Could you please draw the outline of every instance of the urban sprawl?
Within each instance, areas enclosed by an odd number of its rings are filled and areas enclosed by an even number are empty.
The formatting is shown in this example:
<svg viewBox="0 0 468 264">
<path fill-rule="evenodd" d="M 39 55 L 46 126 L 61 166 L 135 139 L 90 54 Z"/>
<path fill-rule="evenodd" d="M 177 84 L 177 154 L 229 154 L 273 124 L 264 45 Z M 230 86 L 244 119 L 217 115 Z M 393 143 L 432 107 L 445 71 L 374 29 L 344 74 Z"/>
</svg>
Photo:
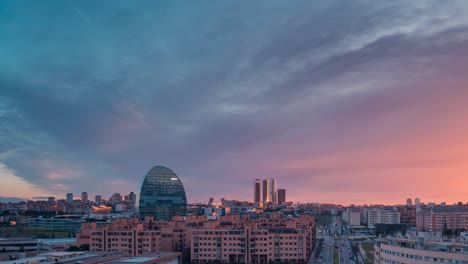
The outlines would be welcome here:
<svg viewBox="0 0 468 264">
<path fill-rule="evenodd" d="M 189 204 L 181 179 L 171 170 L 162 166 L 156 166 L 150 170 L 143 179 L 139 190 L 125 195 L 115 193 L 107 200 L 96 194 L 93 202 L 84 191 L 77 200 L 72 193 L 66 194 L 66 198 L 42 197 L 27 201 L 0 203 L 0 263 L 234 263 L 337 263 L 341 264 L 364 263 L 411 263 L 426 264 L 438 262 L 468 264 L 468 203 L 447 204 L 424 203 L 419 199 L 408 198 L 402 205 L 343 205 L 311 203 L 296 203 L 287 201 L 286 189 L 277 189 L 276 179 L 253 179 L 253 193 L 251 201 L 229 200 L 222 198 L 219 202 L 210 197 L 206 203 Z"/>
</svg>

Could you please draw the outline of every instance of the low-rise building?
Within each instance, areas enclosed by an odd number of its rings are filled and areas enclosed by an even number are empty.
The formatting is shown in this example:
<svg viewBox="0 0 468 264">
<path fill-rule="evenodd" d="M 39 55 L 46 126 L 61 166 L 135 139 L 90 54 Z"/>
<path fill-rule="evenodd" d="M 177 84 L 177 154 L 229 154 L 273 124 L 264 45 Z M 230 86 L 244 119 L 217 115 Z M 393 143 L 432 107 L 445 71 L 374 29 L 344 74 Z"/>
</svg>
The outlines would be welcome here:
<svg viewBox="0 0 468 264">
<path fill-rule="evenodd" d="M 38 241 L 37 239 L 25 238 L 0 238 L 0 251 L 5 252 L 12 252 L 21 251 L 25 252 L 30 251 L 37 251 L 38 247 Z"/>
<path fill-rule="evenodd" d="M 36 256 L 30 257 L 18 256 L 20 257 L 8 261 L 0 262 L 6 264 L 40 264 L 38 263 L 49 264 L 57 263 L 66 264 L 74 264 L 78 263 L 83 264 L 98 264 L 102 263 L 109 264 L 123 264 L 127 263 L 140 264 L 177 264 L 182 263 L 181 258 L 181 254 L 177 252 L 168 252 L 148 253 L 143 256 L 138 257 L 134 257 L 127 254 L 116 252 L 53 252 L 51 253 L 41 254 Z"/>
<path fill-rule="evenodd" d="M 464 206 L 436 206 L 438 207 L 427 208 L 423 209 L 417 213 L 416 218 L 416 226 L 418 230 L 425 231 L 441 231 L 445 229 L 455 230 L 457 229 L 461 230 L 463 229 L 468 230 L 468 207 Z"/>
<path fill-rule="evenodd" d="M 198 229 L 192 230 L 191 259 L 194 262 L 236 262 L 267 263 L 272 261 L 293 262 L 306 261 L 309 257 L 315 244 L 315 222 L 312 216 L 305 215 L 295 218 L 289 217 L 285 217 L 279 214 L 271 214 L 269 218 L 263 218 L 244 222 L 239 226 L 227 224 L 221 225 L 215 222 L 211 225 Z"/>
<path fill-rule="evenodd" d="M 185 259 L 190 259 L 195 262 L 218 261 L 230 262 L 237 261 L 257 263 L 275 261 L 285 261 L 289 262 L 306 261 L 309 257 L 315 244 L 315 221 L 313 216 L 307 215 L 302 215 L 298 217 L 286 216 L 279 213 L 271 213 L 262 218 L 250 219 L 248 214 L 243 216 L 237 215 L 222 215 L 216 220 L 208 220 L 206 215 L 200 216 L 175 217 L 170 221 L 155 221 L 153 217 L 147 217 L 143 220 L 135 218 L 129 219 L 115 219 L 110 223 L 99 225 L 95 223 L 83 223 L 80 231 L 77 235 L 77 245 L 89 244 L 91 252 L 107 251 L 112 252 L 121 252 L 134 256 L 142 256 L 151 252 L 174 251 L 181 252 Z"/>
<path fill-rule="evenodd" d="M 37 218 L 29 218 L 27 222 L 27 223 L 29 227 L 33 227 L 45 229 L 58 230 L 64 230 L 72 232 L 74 232 L 80 229 L 82 221 L 81 218 L 71 217 L 65 217 L 45 218 L 39 217 Z"/>
<path fill-rule="evenodd" d="M 445 239 L 441 236 L 441 233 L 426 232 L 412 233 L 411 232 L 405 236 L 395 237 L 387 237 L 381 241 L 375 243 L 374 247 L 375 251 L 374 262 L 375 264 L 386 263 L 401 264 L 399 263 L 416 264 L 427 264 L 440 262 L 447 263 L 468 264 L 468 244 L 463 243 L 459 238 Z"/>
<path fill-rule="evenodd" d="M 120 252 L 127 253 L 133 256 L 138 256 L 148 252 L 159 252 L 161 238 L 160 231 L 154 230 L 149 230 L 144 228 L 144 223 L 136 218 L 129 219 L 123 218 L 119 218 L 108 224 L 99 225 L 95 222 L 85 223 L 82 224 L 81 230 L 77 235 L 77 245 L 89 244 L 90 251 L 99 251 Z"/>
</svg>

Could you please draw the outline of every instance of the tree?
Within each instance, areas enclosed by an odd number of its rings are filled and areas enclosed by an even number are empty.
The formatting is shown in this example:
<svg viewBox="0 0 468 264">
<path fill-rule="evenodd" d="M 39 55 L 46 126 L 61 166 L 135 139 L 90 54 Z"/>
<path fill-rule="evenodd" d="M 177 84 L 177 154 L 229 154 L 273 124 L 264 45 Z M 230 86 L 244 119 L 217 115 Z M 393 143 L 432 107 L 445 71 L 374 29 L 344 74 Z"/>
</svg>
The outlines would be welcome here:
<svg viewBox="0 0 468 264">
<path fill-rule="evenodd" d="M 80 248 L 77 246 L 73 245 L 71 246 L 66 250 L 69 252 L 75 252 L 80 251 Z"/>
<path fill-rule="evenodd" d="M 79 247 L 81 251 L 89 251 L 90 249 L 90 248 L 89 244 L 81 244 L 83 245 L 79 245 L 81 246 Z"/>
<path fill-rule="evenodd" d="M 9 210 L 4 210 L 2 213 L 3 217 L 4 216 L 10 215 L 10 214 Z"/>
<path fill-rule="evenodd" d="M 18 236 L 22 236 L 24 233 L 24 226 L 22 225 L 18 225 L 16 228 L 17 233 L 18 231 Z"/>
</svg>

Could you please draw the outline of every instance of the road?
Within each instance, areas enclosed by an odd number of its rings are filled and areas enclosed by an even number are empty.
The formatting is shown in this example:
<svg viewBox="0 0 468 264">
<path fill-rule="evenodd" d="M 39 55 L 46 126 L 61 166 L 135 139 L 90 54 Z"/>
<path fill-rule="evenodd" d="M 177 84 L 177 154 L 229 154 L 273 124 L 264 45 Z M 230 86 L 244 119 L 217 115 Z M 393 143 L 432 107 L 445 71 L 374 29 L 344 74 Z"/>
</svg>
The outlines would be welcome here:
<svg viewBox="0 0 468 264">
<path fill-rule="evenodd" d="M 352 255 L 350 242 L 348 240 L 347 232 L 341 221 L 340 217 L 333 217 L 332 222 L 325 227 L 322 232 L 324 240 L 322 245 L 320 249 L 316 249 L 320 251 L 320 253 L 316 255 L 319 256 L 308 263 L 312 263 L 333 264 L 334 250 L 336 249 L 338 252 L 339 259 L 339 264 L 356 264 L 352 259 L 350 259 Z"/>
</svg>

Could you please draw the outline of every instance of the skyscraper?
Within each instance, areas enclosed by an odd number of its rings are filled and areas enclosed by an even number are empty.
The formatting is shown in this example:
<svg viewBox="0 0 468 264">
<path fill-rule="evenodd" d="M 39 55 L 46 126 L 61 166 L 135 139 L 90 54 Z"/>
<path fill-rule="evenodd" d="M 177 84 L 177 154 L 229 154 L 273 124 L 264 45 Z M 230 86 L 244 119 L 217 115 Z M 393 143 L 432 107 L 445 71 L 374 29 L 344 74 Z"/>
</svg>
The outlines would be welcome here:
<svg viewBox="0 0 468 264">
<path fill-rule="evenodd" d="M 269 183 L 268 179 L 264 179 L 262 183 L 263 183 L 262 189 L 263 193 L 263 197 L 262 201 L 266 204 L 266 203 L 270 202 L 269 191 Z"/>
<path fill-rule="evenodd" d="M 187 200 L 185 191 L 182 183 L 179 178 L 174 172 L 167 168 L 162 166 L 155 166 L 149 171 L 143 179 L 140 188 L 140 192 L 137 199 L 138 204 L 137 207 L 141 218 L 148 216 L 153 216 L 158 220 L 169 220 L 176 215 L 185 215 L 187 211 Z"/>
<path fill-rule="evenodd" d="M 99 205 L 101 204 L 102 200 L 102 196 L 100 195 L 95 195 L 95 203 Z"/>
<path fill-rule="evenodd" d="M 284 189 L 278 189 L 277 194 L 278 192 L 278 205 L 281 205 L 286 202 L 286 190 Z"/>
<path fill-rule="evenodd" d="M 274 205 L 278 204 L 277 203 L 277 196 L 276 183 L 276 179 L 272 178 L 273 179 L 269 179 L 269 186 L 268 190 L 269 194 L 268 195 L 270 199 L 270 202 Z"/>
<path fill-rule="evenodd" d="M 254 182 L 254 203 L 256 203 L 260 202 L 261 196 L 261 190 L 260 183 L 260 179 L 255 179 Z"/>
<path fill-rule="evenodd" d="M 73 203 L 73 193 L 67 193 L 66 198 L 66 202 L 69 203 Z"/>
<path fill-rule="evenodd" d="M 81 197 L 81 202 L 84 203 L 88 203 L 88 196 L 87 192 L 82 192 Z"/>
</svg>

